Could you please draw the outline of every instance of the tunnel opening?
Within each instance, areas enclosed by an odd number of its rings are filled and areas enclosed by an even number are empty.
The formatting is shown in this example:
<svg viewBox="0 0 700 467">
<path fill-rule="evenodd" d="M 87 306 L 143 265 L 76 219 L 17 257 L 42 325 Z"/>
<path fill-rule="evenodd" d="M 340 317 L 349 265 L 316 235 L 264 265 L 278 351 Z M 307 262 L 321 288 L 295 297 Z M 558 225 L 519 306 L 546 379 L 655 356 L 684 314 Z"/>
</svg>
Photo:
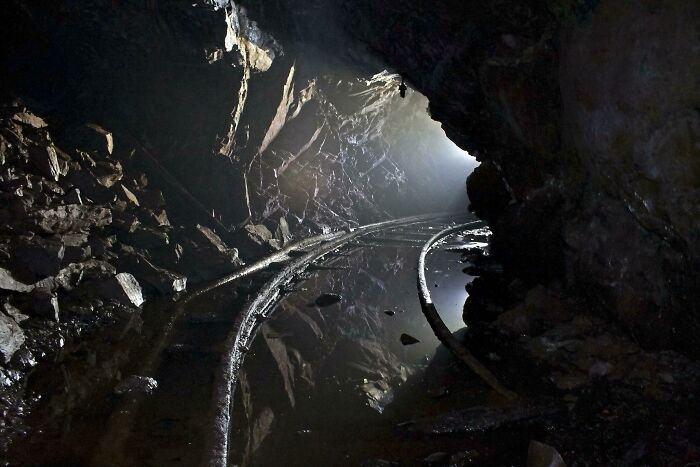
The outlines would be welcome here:
<svg viewBox="0 0 700 467">
<path fill-rule="evenodd" d="M 700 451 L 699 366 L 698 134 L 698 2 L 442 0 L 432 2 L 359 0 L 63 0 L 51 2 L 11 0 L 0 33 L 0 456 L 17 465 L 525 465 L 532 467 L 575 465 L 696 465 Z"/>
</svg>

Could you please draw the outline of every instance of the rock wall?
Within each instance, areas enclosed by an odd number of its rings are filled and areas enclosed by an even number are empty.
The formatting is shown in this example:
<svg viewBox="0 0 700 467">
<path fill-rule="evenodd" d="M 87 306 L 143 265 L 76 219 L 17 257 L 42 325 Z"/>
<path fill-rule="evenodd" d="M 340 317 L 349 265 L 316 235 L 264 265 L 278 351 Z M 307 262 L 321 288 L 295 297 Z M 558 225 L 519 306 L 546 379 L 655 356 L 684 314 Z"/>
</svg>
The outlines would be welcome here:
<svg viewBox="0 0 700 467">
<path fill-rule="evenodd" d="M 403 74 L 430 99 L 432 116 L 442 122 L 449 136 L 483 162 L 467 181 L 473 210 L 491 221 L 494 232 L 492 247 L 510 269 L 534 283 L 565 277 L 567 283 L 611 311 L 646 345 L 679 347 L 697 353 L 696 338 L 700 317 L 698 307 L 698 170 L 698 76 L 700 4 L 680 1 L 663 2 L 608 0 L 596 2 L 443 2 L 429 7 L 400 2 L 379 6 L 370 1 L 346 3 L 345 12 L 354 34 Z"/>
</svg>

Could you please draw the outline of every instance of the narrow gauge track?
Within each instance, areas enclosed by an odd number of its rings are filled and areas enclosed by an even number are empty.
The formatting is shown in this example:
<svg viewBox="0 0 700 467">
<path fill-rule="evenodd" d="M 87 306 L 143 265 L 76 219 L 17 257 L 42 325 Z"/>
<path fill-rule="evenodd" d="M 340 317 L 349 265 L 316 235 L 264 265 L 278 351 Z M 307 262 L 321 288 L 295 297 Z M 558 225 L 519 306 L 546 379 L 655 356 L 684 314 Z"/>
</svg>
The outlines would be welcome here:
<svg viewBox="0 0 700 467">
<path fill-rule="evenodd" d="M 154 395 L 135 395 L 122 400 L 112 413 L 99 440 L 92 460 L 95 465 L 201 465 L 226 466 L 229 459 L 232 405 L 237 373 L 259 325 L 267 319 L 284 291 L 294 282 L 303 279 L 304 272 L 323 261 L 328 261 L 342 249 L 379 243 L 425 240 L 435 232 L 421 227 L 429 223 L 431 229 L 442 228 L 467 217 L 463 214 L 443 213 L 431 215 L 415 216 L 372 224 L 304 239 L 206 286 L 183 298 L 172 307 L 171 314 L 160 334 L 135 370 L 135 374 L 154 377 L 160 386 Z M 229 287 L 237 287 L 237 293 L 232 293 Z M 260 287 L 261 276 L 267 281 Z M 380 236 L 386 232 L 393 232 L 388 236 Z"/>
</svg>

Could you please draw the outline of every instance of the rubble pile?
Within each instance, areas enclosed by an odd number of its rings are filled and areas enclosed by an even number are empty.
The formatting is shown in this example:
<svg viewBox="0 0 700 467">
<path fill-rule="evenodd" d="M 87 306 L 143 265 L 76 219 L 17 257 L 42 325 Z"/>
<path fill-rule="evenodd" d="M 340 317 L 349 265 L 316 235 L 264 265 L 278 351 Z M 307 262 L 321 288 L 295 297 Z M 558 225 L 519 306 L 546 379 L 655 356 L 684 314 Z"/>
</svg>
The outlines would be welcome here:
<svg viewBox="0 0 700 467">
<path fill-rule="evenodd" d="M 131 161 L 131 153 L 107 130 L 95 124 L 54 129 L 41 118 L 17 103 L 0 108 L 0 294 L 0 388 L 11 389 L 31 368 L 57 351 L 71 334 L 111 318 L 133 314 L 151 297 L 173 295 L 184 291 L 189 283 L 213 279 L 237 269 L 242 263 L 236 248 L 229 247 L 213 229 L 202 225 L 172 225 L 168 216 L 165 197 Z M 59 135 L 59 143 L 53 140 L 51 132 Z"/>
</svg>

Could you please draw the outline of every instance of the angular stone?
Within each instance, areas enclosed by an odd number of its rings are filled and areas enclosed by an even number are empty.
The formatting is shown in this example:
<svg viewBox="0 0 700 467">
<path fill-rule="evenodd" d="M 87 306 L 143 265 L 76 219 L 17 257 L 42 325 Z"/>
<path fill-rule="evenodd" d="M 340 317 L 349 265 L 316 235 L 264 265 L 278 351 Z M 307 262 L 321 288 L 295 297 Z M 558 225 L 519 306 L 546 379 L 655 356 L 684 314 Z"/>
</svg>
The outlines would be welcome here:
<svg viewBox="0 0 700 467">
<path fill-rule="evenodd" d="M 38 210 L 29 214 L 28 218 L 24 220 L 28 227 L 40 230 L 41 232 L 50 234 L 57 233 L 74 232 L 96 227 L 103 227 L 110 224 L 112 220 L 111 212 L 108 208 L 80 205 L 69 205 L 65 206 L 59 206 L 55 208 Z"/>
<path fill-rule="evenodd" d="M 89 244 L 88 243 L 88 235 L 84 233 L 71 233 L 63 236 L 63 242 L 65 249 L 63 264 L 65 265 L 83 261 L 89 258 L 92 252 Z"/>
<path fill-rule="evenodd" d="M 72 170 L 68 177 L 69 182 L 75 187 L 79 188 L 81 193 L 81 198 L 85 201 L 86 199 L 99 204 L 106 204 L 114 202 L 116 195 L 113 191 L 98 183 L 98 182 L 94 175 L 88 169 Z"/>
<path fill-rule="evenodd" d="M 21 347 L 25 340 L 24 334 L 22 330 L 15 320 L 0 312 L 0 359 L 5 363 L 9 363 L 10 360 L 15 352 Z"/>
<path fill-rule="evenodd" d="M 92 123 L 88 123 L 71 131 L 68 137 L 71 143 L 77 148 L 95 155 L 101 156 L 112 155 L 114 148 L 114 142 L 112 133 L 97 125 Z"/>
<path fill-rule="evenodd" d="M 215 248 L 218 252 L 224 253 L 228 251 L 229 249 L 223 241 L 213 230 L 208 227 L 197 224 L 196 229 L 200 234 L 200 238 L 204 239 L 207 246 Z"/>
<path fill-rule="evenodd" d="M 25 306 L 21 308 L 27 315 L 48 319 L 55 322 L 59 322 L 59 314 L 60 310 L 57 296 L 50 289 L 35 288 L 28 297 L 23 300 Z"/>
<path fill-rule="evenodd" d="M 247 224 L 244 228 L 247 233 L 249 238 L 254 242 L 259 245 L 267 245 L 273 239 L 273 235 L 267 227 L 261 224 Z"/>
<path fill-rule="evenodd" d="M 146 225 L 152 227 L 167 227 L 171 226 L 170 222 L 167 215 L 167 212 L 163 209 L 152 211 L 148 209 L 139 211 L 139 219 Z"/>
<path fill-rule="evenodd" d="M 150 394 L 157 389 L 157 382 L 154 378 L 135 375 L 131 375 L 120 382 L 114 389 L 114 393 L 118 395 L 147 394 L 146 395 Z"/>
<path fill-rule="evenodd" d="M 140 248 L 147 249 L 153 249 L 165 247 L 170 243 L 169 237 L 166 232 L 138 225 L 131 233 L 123 232 L 118 232 L 118 237 L 121 242 Z"/>
<path fill-rule="evenodd" d="M 76 187 L 72 189 L 65 195 L 64 200 L 65 204 L 75 204 L 82 205 L 83 203 L 80 189 Z"/>
<path fill-rule="evenodd" d="M 110 279 L 102 283 L 99 288 L 101 293 L 105 298 L 113 300 L 123 305 L 139 307 L 144 303 L 141 287 L 133 275 L 126 273 L 119 273 Z"/>
<path fill-rule="evenodd" d="M 166 204 L 165 199 L 163 194 L 160 190 L 154 189 L 142 189 L 138 191 L 138 198 L 141 205 L 148 208 L 153 210 L 162 209 Z"/>
<path fill-rule="evenodd" d="M 2 306 L 2 308 L 7 315 L 14 319 L 16 323 L 20 324 L 28 319 L 30 317 L 23 313 L 19 309 L 8 302 L 5 302 Z"/>
<path fill-rule="evenodd" d="M 121 266 L 135 275 L 138 279 L 147 283 L 154 287 L 161 294 L 166 295 L 183 291 L 186 289 L 187 278 L 183 275 L 178 274 L 159 267 L 155 265 L 142 254 L 136 252 L 132 249 L 130 253 L 126 252 L 122 252 L 119 257 Z"/>
<path fill-rule="evenodd" d="M 62 169 L 58 160 L 56 151 L 53 146 L 48 146 L 44 147 L 40 146 L 32 146 L 28 151 L 30 163 L 38 169 L 41 174 L 52 180 L 57 181 L 61 175 Z"/>
<path fill-rule="evenodd" d="M 65 252 L 65 247 L 63 243 L 60 239 L 49 239 L 36 236 L 32 238 L 21 238 L 21 244 L 14 248 L 14 259 L 17 266 L 17 270 L 21 270 L 32 275 L 36 278 L 41 278 L 54 275 L 61 269 L 61 265 L 63 261 Z"/>
<path fill-rule="evenodd" d="M 278 240 L 279 244 L 283 246 L 287 244 L 292 238 L 289 226 L 285 218 L 286 217 L 280 217 L 279 223 L 277 228 L 275 232 L 275 239 Z"/>
<path fill-rule="evenodd" d="M 16 122 L 26 125 L 30 126 L 37 129 L 47 127 L 46 122 L 41 118 L 35 115 L 30 112 L 25 110 L 17 113 L 13 115 L 12 119 Z"/>
<path fill-rule="evenodd" d="M 34 287 L 30 285 L 25 284 L 15 279 L 12 273 L 8 270 L 0 267 L 0 290 L 3 290 L 13 292 L 22 292 L 24 293 L 32 291 Z"/>
<path fill-rule="evenodd" d="M 123 178 L 123 168 L 119 162 L 98 161 L 92 170 L 98 183 L 106 188 L 110 188 L 113 186 Z"/>
<path fill-rule="evenodd" d="M 140 206 L 139 201 L 135 194 L 127 188 L 122 184 L 121 183 L 121 187 L 123 195 L 128 201 L 137 206 Z"/>
</svg>

